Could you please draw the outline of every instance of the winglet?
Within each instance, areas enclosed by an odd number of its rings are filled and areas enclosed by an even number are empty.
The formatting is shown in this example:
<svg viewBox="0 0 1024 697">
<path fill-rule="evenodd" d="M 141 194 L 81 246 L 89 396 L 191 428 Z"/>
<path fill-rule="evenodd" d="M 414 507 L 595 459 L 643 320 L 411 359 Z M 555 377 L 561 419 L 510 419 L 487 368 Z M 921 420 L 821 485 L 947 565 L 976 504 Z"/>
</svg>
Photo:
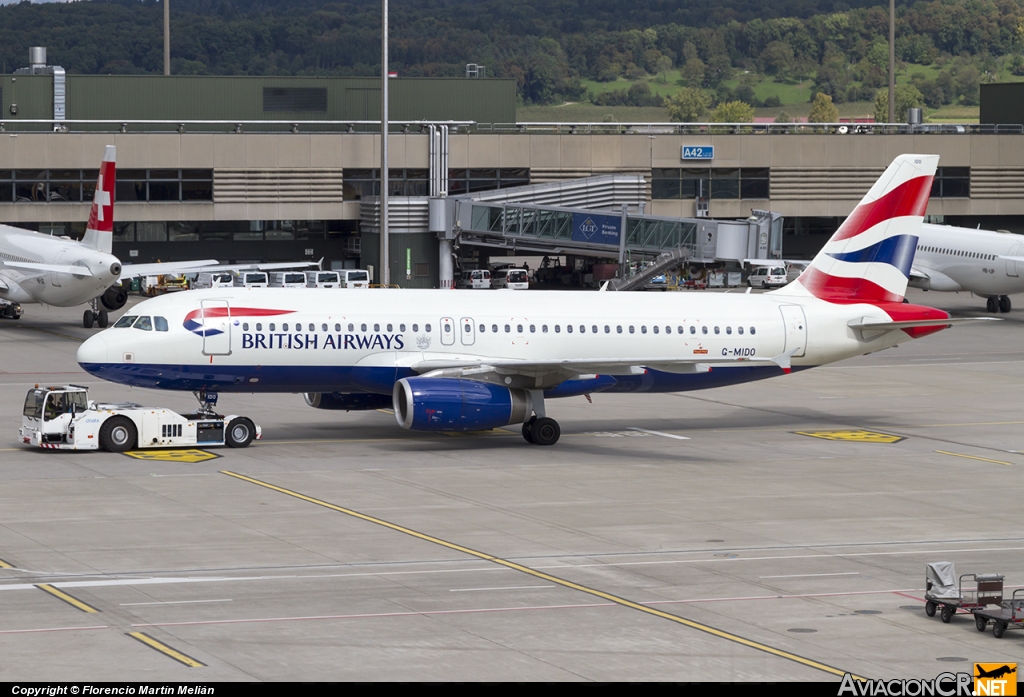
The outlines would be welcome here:
<svg viewBox="0 0 1024 697">
<path fill-rule="evenodd" d="M 113 216 L 115 188 L 116 148 L 112 145 L 106 146 L 98 178 L 86 231 L 81 244 L 109 254 L 112 250 Z"/>
</svg>

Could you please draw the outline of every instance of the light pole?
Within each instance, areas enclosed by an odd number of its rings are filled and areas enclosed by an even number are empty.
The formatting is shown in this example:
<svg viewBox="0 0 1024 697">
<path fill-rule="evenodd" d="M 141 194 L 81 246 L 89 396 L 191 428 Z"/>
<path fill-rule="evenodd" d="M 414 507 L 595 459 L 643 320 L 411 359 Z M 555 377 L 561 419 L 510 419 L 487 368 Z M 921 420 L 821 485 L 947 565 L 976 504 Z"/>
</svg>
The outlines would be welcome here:
<svg viewBox="0 0 1024 697">
<path fill-rule="evenodd" d="M 895 0 L 890 0 L 889 5 L 889 68 L 888 103 L 888 119 L 889 123 L 895 123 L 895 104 L 894 100 L 895 84 L 895 49 L 894 45 L 895 25 L 894 16 L 895 18 Z"/>
<path fill-rule="evenodd" d="M 389 240 L 388 235 L 388 59 L 388 0 L 382 0 L 382 79 L 381 151 L 380 230 L 380 283 L 386 287 L 390 282 Z"/>
<path fill-rule="evenodd" d="M 164 28 L 164 76 L 170 76 L 170 39 L 169 16 L 169 0 L 163 0 Z"/>
</svg>

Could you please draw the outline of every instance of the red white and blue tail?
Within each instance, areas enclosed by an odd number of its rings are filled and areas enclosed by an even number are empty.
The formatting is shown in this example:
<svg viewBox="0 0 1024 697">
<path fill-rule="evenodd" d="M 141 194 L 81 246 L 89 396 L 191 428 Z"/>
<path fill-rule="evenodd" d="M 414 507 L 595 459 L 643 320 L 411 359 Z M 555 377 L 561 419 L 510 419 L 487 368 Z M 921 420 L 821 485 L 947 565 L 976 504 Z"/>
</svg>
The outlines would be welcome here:
<svg viewBox="0 0 1024 697">
<path fill-rule="evenodd" d="M 115 146 L 108 145 L 105 149 L 104 157 L 102 161 L 86 231 L 82 241 L 84 245 L 105 253 L 112 253 L 114 195 L 115 191 L 115 171 L 116 151 Z"/>
<path fill-rule="evenodd" d="M 820 299 L 836 303 L 900 303 L 905 295 L 922 222 L 926 211 L 939 156 L 905 154 L 897 157 L 886 170 L 794 284 L 780 291 L 785 294 L 803 290 Z"/>
</svg>

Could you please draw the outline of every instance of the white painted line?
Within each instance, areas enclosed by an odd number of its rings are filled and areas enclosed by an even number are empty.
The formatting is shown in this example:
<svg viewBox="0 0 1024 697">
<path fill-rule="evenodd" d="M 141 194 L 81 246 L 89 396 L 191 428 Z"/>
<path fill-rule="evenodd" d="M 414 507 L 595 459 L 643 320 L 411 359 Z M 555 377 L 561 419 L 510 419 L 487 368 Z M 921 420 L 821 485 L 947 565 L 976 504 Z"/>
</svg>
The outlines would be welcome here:
<svg viewBox="0 0 1024 697">
<path fill-rule="evenodd" d="M 635 427 L 629 427 L 628 430 L 629 430 L 655 435 L 673 439 L 685 440 L 689 440 L 691 438 L 682 436 Z"/>
<path fill-rule="evenodd" d="M 837 576 L 859 575 L 859 572 L 842 572 L 840 573 L 830 573 L 810 574 L 788 575 L 758 576 L 759 579 L 790 578 L 818 577 Z"/>
<path fill-rule="evenodd" d="M 96 630 L 110 628 L 103 624 L 102 626 L 61 627 L 49 628 L 28 629 L 14 630 L 0 630 L 0 635 L 7 634 L 32 633 L 85 630 Z"/>
<path fill-rule="evenodd" d="M 550 584 L 543 585 L 526 586 L 504 587 L 476 588 L 451 589 L 449 592 L 462 592 L 483 591 L 506 590 L 532 589 L 545 588 L 556 588 L 557 586 Z"/>
<path fill-rule="evenodd" d="M 157 605 L 186 604 L 206 603 L 227 602 L 232 602 L 232 599 L 212 599 L 208 600 L 196 600 L 174 601 L 138 602 L 140 603 L 121 603 L 120 606 L 134 606 Z"/>
</svg>

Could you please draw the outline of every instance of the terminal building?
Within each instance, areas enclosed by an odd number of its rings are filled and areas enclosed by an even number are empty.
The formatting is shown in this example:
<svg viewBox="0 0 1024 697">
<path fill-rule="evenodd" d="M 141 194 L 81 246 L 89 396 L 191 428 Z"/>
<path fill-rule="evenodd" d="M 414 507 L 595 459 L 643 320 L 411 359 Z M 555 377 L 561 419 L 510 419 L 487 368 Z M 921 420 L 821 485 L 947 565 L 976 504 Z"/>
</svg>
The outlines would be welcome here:
<svg viewBox="0 0 1024 697">
<path fill-rule="evenodd" d="M 497 240 L 476 234 L 479 220 L 462 220 L 450 202 L 432 223 L 430 199 L 488 198 L 492 209 L 528 199 L 496 192 L 526 185 L 548 197 L 538 204 L 622 213 L 629 230 L 666 228 L 683 221 L 681 237 L 699 243 L 700 219 L 747 219 L 756 209 L 782 217 L 768 255 L 807 259 L 819 248 L 897 153 L 937 153 L 942 157 L 927 213 L 936 222 L 1024 233 L 1024 132 L 985 124 L 950 127 L 833 127 L 763 124 L 728 127 L 710 124 L 530 124 L 515 121 L 516 83 L 504 78 L 396 78 L 390 80 L 389 184 L 392 280 L 408 287 L 438 287 L 448 253 L 480 265 L 488 255 L 525 251 L 616 256 L 538 233 L 524 241 L 521 204 L 518 232 Z M 82 234 L 104 145 L 117 145 L 118 167 L 115 254 L 129 262 L 215 257 L 223 262 L 318 260 L 338 269 L 378 265 L 380 142 L 380 81 L 372 78 L 310 78 L 68 75 L 42 61 L 0 80 L 0 222 L 59 235 Z M 592 177 L 605 183 L 605 194 L 582 195 L 567 182 Z M 553 214 L 534 212 L 537 227 Z"/>
</svg>

